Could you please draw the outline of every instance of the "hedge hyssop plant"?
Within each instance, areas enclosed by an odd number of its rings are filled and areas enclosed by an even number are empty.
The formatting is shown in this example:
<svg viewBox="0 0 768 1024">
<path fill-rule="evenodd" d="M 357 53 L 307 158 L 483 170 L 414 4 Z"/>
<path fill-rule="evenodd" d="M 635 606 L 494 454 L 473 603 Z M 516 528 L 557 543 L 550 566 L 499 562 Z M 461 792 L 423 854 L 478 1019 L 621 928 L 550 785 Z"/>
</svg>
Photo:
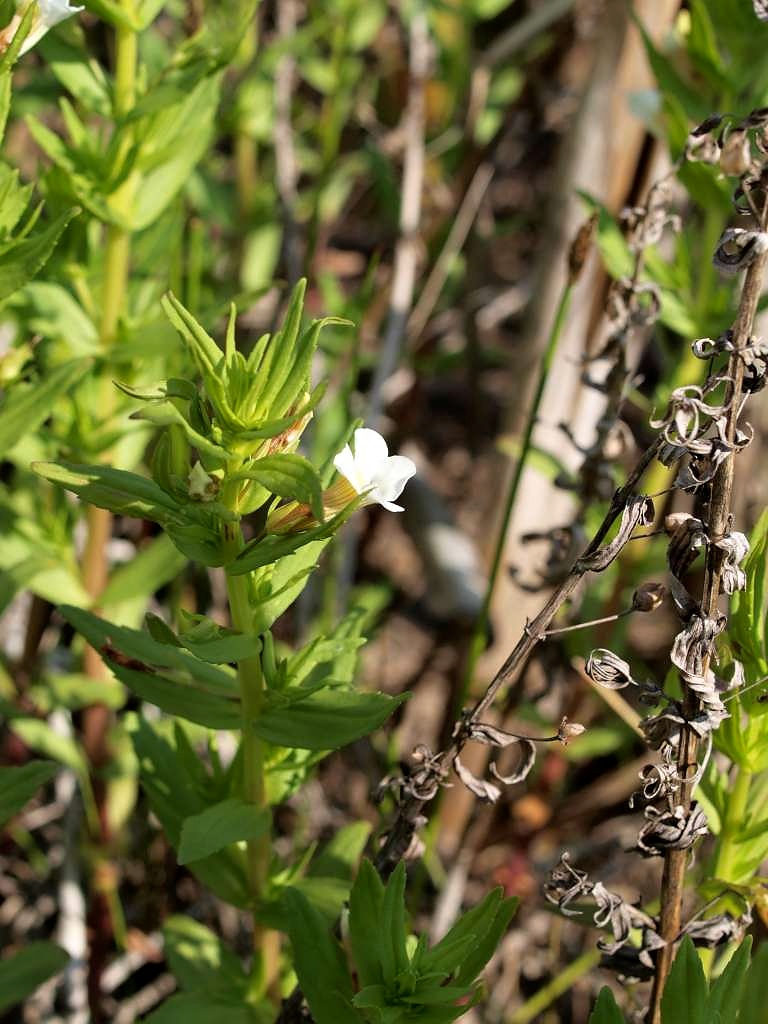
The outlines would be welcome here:
<svg viewBox="0 0 768 1024">
<path fill-rule="evenodd" d="M 403 698 L 355 690 L 351 682 L 364 618 L 356 608 L 330 634 L 315 636 L 302 650 L 286 655 L 279 650 L 269 629 L 302 590 L 323 547 L 354 510 L 374 501 L 391 510 L 415 468 L 410 459 L 389 453 L 381 435 L 363 428 L 320 472 L 295 450 L 322 396 L 323 387 L 310 388 L 310 366 L 324 320 L 302 329 L 303 281 L 292 295 L 281 331 L 259 339 L 247 358 L 236 349 L 233 308 L 223 352 L 177 299 L 166 297 L 165 311 L 188 347 L 203 384 L 176 377 L 142 389 L 119 385 L 141 405 L 133 415 L 162 428 L 152 459 L 152 479 L 100 465 L 37 464 L 36 471 L 100 508 L 157 522 L 185 555 L 206 566 L 225 568 L 232 628 L 223 628 L 204 616 L 183 614 L 178 633 L 159 617 L 148 615 L 146 633 L 122 628 L 78 608 L 60 609 L 131 691 L 179 720 L 172 730 L 138 715 L 131 728 L 149 801 L 183 863 L 223 899 L 254 913 L 254 958 L 250 976 L 231 966 L 214 979 L 213 990 L 174 997 L 180 1009 L 191 999 L 195 1006 L 248 1005 L 255 1021 L 275 1019 L 274 999 L 283 986 L 279 932 L 290 934 L 297 972 L 318 1024 L 370 1020 L 450 1021 L 461 1015 L 477 992 L 476 979 L 509 921 L 514 905 L 495 892 L 472 911 L 431 951 L 421 939 L 413 946 L 405 924 L 402 867 L 384 888 L 372 866 L 364 864 L 351 895 L 349 934 L 358 992 L 329 926 L 340 911 L 368 830 L 354 825 L 335 838 L 325 863 L 307 851 L 285 864 L 273 854 L 270 808 L 304 783 L 324 753 L 349 743 L 379 727 Z M 166 926 L 172 964 L 183 958 L 184 935 L 193 940 L 196 927 L 182 918 Z M 228 765 L 217 755 L 215 731 L 239 730 L 238 753 Z M 191 737 L 208 744 L 210 771 L 197 758 Z"/>
</svg>

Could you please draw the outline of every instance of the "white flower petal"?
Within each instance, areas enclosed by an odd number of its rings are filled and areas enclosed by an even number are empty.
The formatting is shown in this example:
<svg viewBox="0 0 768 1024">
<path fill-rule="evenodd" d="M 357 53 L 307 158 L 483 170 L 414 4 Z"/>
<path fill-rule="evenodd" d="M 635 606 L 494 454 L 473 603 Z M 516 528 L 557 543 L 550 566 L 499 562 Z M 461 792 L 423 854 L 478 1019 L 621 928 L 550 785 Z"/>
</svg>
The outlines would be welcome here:
<svg viewBox="0 0 768 1024">
<path fill-rule="evenodd" d="M 415 475 L 416 467 L 412 460 L 404 456 L 397 455 L 389 457 L 383 465 L 379 467 L 374 481 L 375 487 L 373 494 L 374 498 L 381 503 L 390 502 L 399 497 L 409 479 Z"/>
<path fill-rule="evenodd" d="M 404 512 L 404 507 L 389 501 L 379 500 L 378 503 L 384 508 L 389 511 L 394 512 Z"/>
<path fill-rule="evenodd" d="M 388 458 L 388 448 L 385 440 L 378 432 L 369 428 L 357 428 L 354 433 L 354 440 L 355 462 L 368 479 L 372 479 L 378 466 Z"/>
<path fill-rule="evenodd" d="M 74 7 L 70 6 L 69 0 L 39 0 L 39 10 L 41 19 L 46 28 L 50 28 L 71 16 L 84 10 L 84 7 Z"/>
<path fill-rule="evenodd" d="M 356 468 L 355 459 L 350 446 L 346 445 L 343 450 L 334 457 L 333 463 L 338 472 L 343 475 L 358 493 L 366 487 L 358 487 L 358 473 Z"/>
</svg>

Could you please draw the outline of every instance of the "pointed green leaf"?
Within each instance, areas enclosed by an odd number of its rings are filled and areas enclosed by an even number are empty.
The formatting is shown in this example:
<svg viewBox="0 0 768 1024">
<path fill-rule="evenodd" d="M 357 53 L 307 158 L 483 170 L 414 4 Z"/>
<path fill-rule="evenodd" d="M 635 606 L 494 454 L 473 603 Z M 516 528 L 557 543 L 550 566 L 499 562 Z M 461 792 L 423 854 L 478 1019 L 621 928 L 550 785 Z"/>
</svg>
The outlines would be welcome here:
<svg viewBox="0 0 768 1024">
<path fill-rule="evenodd" d="M 58 946 L 50 942 L 33 942 L 17 953 L 0 961 L 0 1010 L 5 1010 L 23 1001 L 35 991 L 47 979 L 63 970 L 69 961 L 69 955 Z"/>
<path fill-rule="evenodd" d="M 315 516 L 320 521 L 323 517 L 321 483 L 317 472 L 310 462 L 300 454 L 282 453 L 261 458 L 250 464 L 247 468 L 235 475 L 232 479 L 248 479 L 256 481 L 267 490 L 282 498 L 295 500 L 310 505 Z"/>
<path fill-rule="evenodd" d="M 50 780 L 58 769 L 58 765 L 49 761 L 33 761 L 20 767 L 8 767 L 0 768 L 0 827 L 18 813 L 43 785 Z"/>
<path fill-rule="evenodd" d="M 615 1000 L 613 993 L 606 985 L 601 990 L 594 1008 L 589 1019 L 589 1024 L 625 1024 L 625 1019 Z"/>
<path fill-rule="evenodd" d="M 707 1008 L 706 1024 L 725 1024 L 725 1022 L 738 1019 L 738 1010 L 750 961 L 752 937 L 748 935 L 740 944 L 722 972 L 712 985 Z"/>
<path fill-rule="evenodd" d="M 748 971 L 740 1004 L 739 1024 L 764 1024 L 768 1002 L 768 943 L 763 942 L 756 951 Z"/>
<path fill-rule="evenodd" d="M 255 839 L 269 831 L 272 817 L 266 809 L 258 809 L 239 798 L 231 798 L 213 805 L 198 814 L 188 818 L 183 823 L 178 854 L 179 863 L 183 865 L 206 857 L 235 842 Z"/>
<path fill-rule="evenodd" d="M 408 695 L 393 697 L 380 693 L 361 693 L 345 690 L 325 689 L 286 706 L 267 707 L 254 723 L 254 731 L 262 738 L 276 745 L 313 750 L 330 750 L 345 746 L 379 728 Z"/>
<path fill-rule="evenodd" d="M 676 955 L 666 983 L 662 999 L 662 1024 L 701 1024 L 705 1017 L 708 995 L 708 987 L 699 956 L 690 937 L 686 936 L 681 943 Z"/>
<path fill-rule="evenodd" d="M 0 256 L 0 302 L 12 295 L 33 279 L 47 262 L 67 224 L 80 212 L 76 207 L 61 214 L 46 228 L 10 245 Z"/>
<path fill-rule="evenodd" d="M 5 456 L 14 445 L 26 434 L 34 432 L 49 416 L 55 404 L 77 380 L 81 378 L 89 361 L 85 360 L 73 360 L 55 368 L 33 384 L 16 386 L 9 392 L 0 406 L 0 454 Z"/>
<path fill-rule="evenodd" d="M 289 935 L 294 955 L 294 964 L 298 979 L 317 1024 L 363 1024 L 364 1020 L 352 1007 L 352 983 L 341 948 L 331 934 L 323 917 L 298 890 L 289 889 L 286 894 L 286 900 L 289 910 Z"/>
<path fill-rule="evenodd" d="M 349 931 L 351 948 L 361 987 L 377 986 L 383 983 L 381 944 L 382 940 L 381 924 L 384 895 L 384 886 L 376 870 L 370 861 L 366 859 L 362 863 L 350 895 L 349 916 Z"/>
</svg>

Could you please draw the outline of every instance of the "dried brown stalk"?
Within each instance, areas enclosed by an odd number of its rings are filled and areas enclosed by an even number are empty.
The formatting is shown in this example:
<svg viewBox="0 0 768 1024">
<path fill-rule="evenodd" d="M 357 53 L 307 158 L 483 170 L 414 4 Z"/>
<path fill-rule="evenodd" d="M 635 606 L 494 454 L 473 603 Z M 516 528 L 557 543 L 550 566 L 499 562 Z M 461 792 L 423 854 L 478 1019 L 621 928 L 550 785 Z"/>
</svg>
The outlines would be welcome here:
<svg viewBox="0 0 768 1024">
<path fill-rule="evenodd" d="M 662 897 L 659 933 L 666 943 L 658 952 L 650 1004 L 646 1024 L 659 1024 L 663 989 L 674 956 L 674 943 L 681 933 L 682 904 L 688 850 L 673 849 L 666 852 L 662 882 Z M 730 380 L 726 401 L 729 405 L 727 416 L 726 436 L 730 444 L 734 442 L 742 404 L 745 367 L 742 350 L 750 343 L 768 257 L 768 253 L 761 253 L 751 263 L 746 272 L 739 308 L 733 331 L 733 347 L 728 364 L 727 375 Z M 708 529 L 709 541 L 717 541 L 729 531 L 734 473 L 734 459 L 732 455 L 721 463 L 712 482 Z M 711 542 L 707 549 L 700 613 L 707 618 L 716 618 L 724 560 L 724 551 Z M 685 729 L 678 758 L 678 777 L 691 780 L 682 786 L 678 800 L 687 814 L 691 807 L 697 759 L 697 737 L 691 729 Z M 684 709 L 686 718 L 692 719 L 700 710 L 700 699 L 692 689 L 686 688 Z M 761 219 L 760 230 L 765 230 L 768 208 L 767 202 Z M 709 667 L 710 654 L 705 669 Z"/>
<path fill-rule="evenodd" d="M 631 471 L 625 484 L 617 490 L 602 524 L 583 553 L 574 563 L 567 577 L 553 593 L 537 615 L 525 628 L 513 650 L 496 674 L 481 698 L 460 724 L 455 740 L 443 751 L 430 759 L 429 774 L 434 784 L 434 791 L 428 796 L 406 793 L 398 808 L 397 817 L 376 857 L 376 867 L 386 876 L 406 854 L 413 840 L 415 832 L 421 821 L 421 812 L 425 805 L 437 792 L 440 780 L 445 777 L 468 739 L 472 725 L 477 724 L 491 706 L 502 687 L 514 682 L 519 676 L 533 650 L 543 638 L 557 613 L 573 592 L 584 575 L 590 571 L 610 529 L 632 501 L 637 484 L 658 453 L 662 437 L 658 437 L 644 453 Z"/>
</svg>

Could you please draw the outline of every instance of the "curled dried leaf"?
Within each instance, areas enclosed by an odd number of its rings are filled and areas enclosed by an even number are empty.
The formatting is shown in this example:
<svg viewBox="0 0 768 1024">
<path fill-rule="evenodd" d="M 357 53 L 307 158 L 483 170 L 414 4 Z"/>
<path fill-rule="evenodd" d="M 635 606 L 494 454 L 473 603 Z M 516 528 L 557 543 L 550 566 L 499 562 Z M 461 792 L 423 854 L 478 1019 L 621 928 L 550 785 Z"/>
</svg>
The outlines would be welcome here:
<svg viewBox="0 0 768 1024">
<path fill-rule="evenodd" d="M 640 495 L 635 495 L 630 497 L 623 510 L 617 535 L 611 542 L 579 560 L 577 564 L 580 571 L 588 571 L 599 572 L 604 570 L 618 555 L 628 541 L 635 528 L 639 526 L 649 526 L 653 521 L 655 512 L 653 502 L 650 498 Z"/>
<path fill-rule="evenodd" d="M 732 275 L 747 267 L 757 256 L 768 249 L 768 233 L 753 230 L 738 228 L 728 228 L 723 233 L 718 243 L 713 259 L 713 265 L 725 275 Z"/>
<path fill-rule="evenodd" d="M 453 760 L 453 766 L 459 778 L 466 788 L 481 800 L 491 803 L 496 803 L 501 795 L 501 789 L 493 784 L 485 780 L 477 778 L 461 761 L 458 753 Z"/>
<path fill-rule="evenodd" d="M 700 806 L 694 803 L 687 814 L 683 805 L 678 805 L 671 809 L 667 808 L 659 809 L 653 806 L 647 807 L 644 812 L 646 823 L 638 835 L 637 847 L 644 856 L 663 856 L 667 850 L 684 850 L 690 848 L 698 838 L 709 833 L 706 816 Z"/>
<path fill-rule="evenodd" d="M 520 751 L 520 760 L 517 768 L 511 775 L 502 775 L 497 768 L 495 762 L 491 762 L 490 767 L 491 774 L 498 780 L 505 785 L 512 785 L 522 781 L 528 776 L 534 765 L 536 757 L 536 751 L 534 743 L 526 739 L 519 739 Z"/>
<path fill-rule="evenodd" d="M 637 685 L 631 673 L 631 669 L 628 663 L 610 650 L 599 648 L 591 652 L 585 666 L 585 672 L 593 682 L 608 689 L 621 689 L 631 684 Z"/>
</svg>

